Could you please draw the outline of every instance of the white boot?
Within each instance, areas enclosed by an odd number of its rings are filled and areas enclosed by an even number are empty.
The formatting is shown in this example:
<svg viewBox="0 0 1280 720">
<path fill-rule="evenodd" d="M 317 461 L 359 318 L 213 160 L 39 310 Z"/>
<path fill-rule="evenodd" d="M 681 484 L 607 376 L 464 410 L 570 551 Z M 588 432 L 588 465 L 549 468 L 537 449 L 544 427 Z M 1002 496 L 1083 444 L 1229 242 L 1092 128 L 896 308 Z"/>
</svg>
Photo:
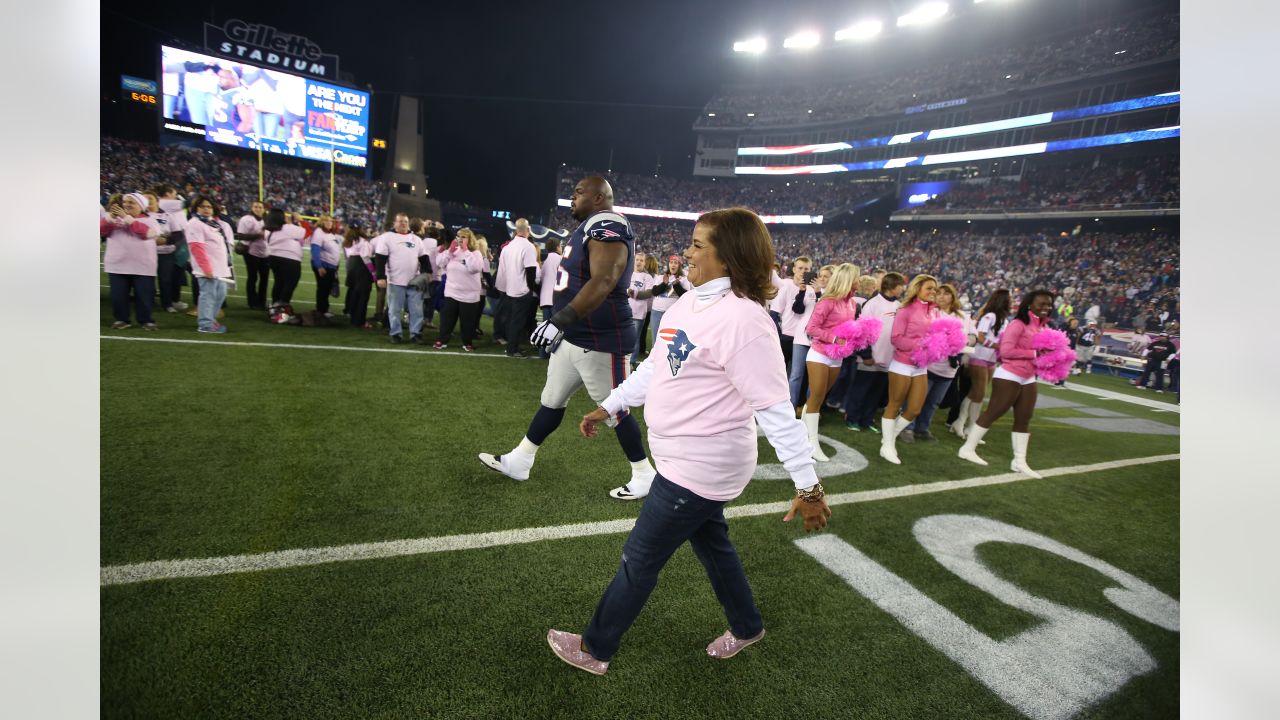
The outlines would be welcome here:
<svg viewBox="0 0 1280 720">
<path fill-rule="evenodd" d="M 948 426 L 953 433 L 962 439 L 966 438 L 966 433 L 968 422 L 968 410 L 971 403 L 970 399 L 966 396 L 962 401 L 956 420 Z"/>
<path fill-rule="evenodd" d="M 969 410 L 969 416 L 966 431 L 966 439 L 968 434 L 976 425 L 976 420 L 980 417 L 982 410 L 982 402 L 971 403 Z M 980 439 L 978 444 L 985 444 L 985 442 Z"/>
<path fill-rule="evenodd" d="M 988 463 L 976 454 L 976 447 L 989 429 L 975 424 L 968 429 L 965 443 L 958 451 L 959 457 L 979 465 L 987 465 Z"/>
<path fill-rule="evenodd" d="M 803 417 L 810 443 L 813 449 L 811 457 L 816 461 L 821 462 L 827 462 L 831 459 L 824 454 L 820 447 L 818 437 L 818 429 L 820 413 L 806 413 Z"/>
<path fill-rule="evenodd" d="M 900 465 L 901 462 L 896 452 L 896 437 L 899 430 L 898 421 L 902 419 L 900 417 L 892 419 L 886 418 L 882 418 L 882 436 L 880 452 L 880 456 L 884 459 L 896 465 Z"/>
<path fill-rule="evenodd" d="M 1027 465 L 1026 458 L 1027 450 L 1029 442 L 1029 433 L 1012 432 L 1013 459 L 1011 465 L 1011 470 L 1024 474 L 1035 479 L 1042 479 L 1043 476 L 1034 471 Z"/>
</svg>

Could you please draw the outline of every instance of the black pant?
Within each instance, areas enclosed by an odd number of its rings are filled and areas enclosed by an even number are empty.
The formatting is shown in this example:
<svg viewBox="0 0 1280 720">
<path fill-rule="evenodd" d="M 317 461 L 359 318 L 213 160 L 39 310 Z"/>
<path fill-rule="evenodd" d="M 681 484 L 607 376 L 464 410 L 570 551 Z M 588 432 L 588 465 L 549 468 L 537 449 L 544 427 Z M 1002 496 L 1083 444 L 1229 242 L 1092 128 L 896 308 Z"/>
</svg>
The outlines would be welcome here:
<svg viewBox="0 0 1280 720">
<path fill-rule="evenodd" d="M 887 399 L 888 373 L 858 369 L 849 385 L 846 401 L 846 420 L 864 427 L 872 427 L 875 414 Z"/>
<path fill-rule="evenodd" d="M 505 336 L 507 340 L 506 353 L 511 355 L 519 351 L 522 340 L 529 337 L 527 327 L 535 305 L 535 297 L 532 293 L 519 297 L 507 297 L 504 302 L 506 308 L 507 322 Z"/>
<path fill-rule="evenodd" d="M 784 363 L 789 376 L 791 369 L 791 363 L 793 351 L 794 336 L 781 335 L 781 347 L 784 359 Z"/>
<path fill-rule="evenodd" d="M 446 343 L 451 339 L 456 321 L 461 317 L 461 337 L 464 345 L 472 345 L 484 303 L 483 297 L 479 302 L 471 303 L 463 303 L 447 296 L 441 309 L 441 320 L 439 342 Z"/>
<path fill-rule="evenodd" d="M 273 305 L 283 305 L 291 303 L 292 297 L 300 279 L 301 269 L 301 261 L 275 256 L 268 258 L 269 266 L 273 276 L 271 291 L 271 300 Z"/>
<path fill-rule="evenodd" d="M 509 327 L 511 315 L 511 303 L 509 298 L 504 295 L 500 295 L 494 302 L 494 321 L 493 325 L 494 329 L 493 334 L 495 341 L 501 339 L 510 342 L 511 338 L 507 337 L 507 331 Z"/>
<path fill-rule="evenodd" d="M 328 313 L 330 304 L 330 294 L 333 286 L 337 279 L 336 269 L 325 269 L 325 274 L 321 276 L 318 270 L 313 268 L 313 273 L 315 276 L 317 285 L 316 298 L 316 310 L 321 313 Z"/>
<path fill-rule="evenodd" d="M 153 322 L 152 314 L 155 291 L 155 278 L 151 276 L 132 275 L 113 273 L 108 273 L 110 293 L 113 317 L 115 321 L 128 323 L 130 319 L 130 294 L 131 290 L 137 321 L 141 324 L 149 324 Z"/>
<path fill-rule="evenodd" d="M 176 271 L 176 261 L 174 253 L 158 254 L 158 262 L 156 280 L 158 287 L 161 307 L 168 310 L 179 298 L 179 277 Z"/>
<path fill-rule="evenodd" d="M 269 267 L 268 258 L 259 257 L 249 254 L 244 255 L 247 271 L 247 278 L 246 291 L 248 303 L 251 309 L 266 309 L 266 302 Z"/>
<path fill-rule="evenodd" d="M 347 290 L 345 304 L 346 312 L 350 318 L 352 326 L 363 327 L 367 322 L 368 305 L 373 285 L 373 279 L 362 259 L 355 258 L 348 261 L 347 278 Z"/>
<path fill-rule="evenodd" d="M 1155 381 L 1154 388 L 1158 390 L 1163 390 L 1164 386 L 1164 372 L 1161 366 L 1163 361 L 1161 360 L 1149 359 L 1143 369 L 1138 382 L 1138 386 L 1147 386 L 1150 378 L 1153 376 Z"/>
<path fill-rule="evenodd" d="M 948 425 L 955 423 L 959 417 L 960 408 L 964 400 L 968 395 L 972 385 L 970 373 L 972 371 L 970 366 L 962 366 L 957 373 L 956 381 L 948 392 L 948 396 L 944 400 L 943 405 L 946 406 L 948 397 L 952 400 L 946 421 Z"/>
</svg>

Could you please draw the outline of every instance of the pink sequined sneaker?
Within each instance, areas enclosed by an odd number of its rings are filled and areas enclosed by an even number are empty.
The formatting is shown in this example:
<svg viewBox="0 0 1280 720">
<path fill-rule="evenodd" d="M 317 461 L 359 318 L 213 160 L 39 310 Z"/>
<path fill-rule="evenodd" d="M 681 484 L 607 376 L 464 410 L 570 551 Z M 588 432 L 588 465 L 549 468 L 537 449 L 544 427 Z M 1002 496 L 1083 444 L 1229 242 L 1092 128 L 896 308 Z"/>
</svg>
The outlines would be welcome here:
<svg viewBox="0 0 1280 720">
<path fill-rule="evenodd" d="M 746 647 L 762 639 L 765 633 L 763 629 L 755 637 L 745 640 L 736 638 L 731 631 L 727 631 L 707 646 L 706 651 L 709 656 L 721 659 L 731 658 Z"/>
<path fill-rule="evenodd" d="M 598 660 L 582 649 L 582 639 L 580 635 L 552 629 L 548 632 L 547 641 L 556 656 L 568 664 L 577 668 L 596 675 L 604 675 L 607 671 L 610 662 Z"/>
</svg>

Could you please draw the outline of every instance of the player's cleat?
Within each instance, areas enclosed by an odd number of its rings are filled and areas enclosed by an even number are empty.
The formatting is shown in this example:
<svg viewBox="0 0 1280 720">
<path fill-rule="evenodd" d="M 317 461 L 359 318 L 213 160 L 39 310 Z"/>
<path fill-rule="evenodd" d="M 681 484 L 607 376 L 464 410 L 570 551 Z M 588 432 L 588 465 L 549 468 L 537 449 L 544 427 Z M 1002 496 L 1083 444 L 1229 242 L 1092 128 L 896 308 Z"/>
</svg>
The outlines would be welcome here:
<svg viewBox="0 0 1280 720">
<path fill-rule="evenodd" d="M 634 500 L 640 500 L 647 496 L 643 495 L 638 495 L 631 492 L 626 485 L 612 489 L 609 493 L 610 498 L 627 501 Z"/>
<path fill-rule="evenodd" d="M 488 453 L 482 453 L 478 455 L 479 459 L 485 466 L 510 478 L 519 481 L 528 480 L 530 470 L 534 463 L 534 457 L 512 452 L 498 457 Z"/>
<path fill-rule="evenodd" d="M 729 659 L 746 647 L 762 639 L 765 633 L 764 628 L 755 637 L 745 640 L 736 638 L 730 630 L 726 632 L 707 646 L 706 651 L 709 656 L 721 659 Z"/>
<path fill-rule="evenodd" d="M 582 648 L 582 639 L 580 635 L 552 629 L 548 632 L 547 641 L 556 656 L 569 665 L 596 675 L 603 675 L 608 671 L 609 662 L 596 659 Z"/>
</svg>

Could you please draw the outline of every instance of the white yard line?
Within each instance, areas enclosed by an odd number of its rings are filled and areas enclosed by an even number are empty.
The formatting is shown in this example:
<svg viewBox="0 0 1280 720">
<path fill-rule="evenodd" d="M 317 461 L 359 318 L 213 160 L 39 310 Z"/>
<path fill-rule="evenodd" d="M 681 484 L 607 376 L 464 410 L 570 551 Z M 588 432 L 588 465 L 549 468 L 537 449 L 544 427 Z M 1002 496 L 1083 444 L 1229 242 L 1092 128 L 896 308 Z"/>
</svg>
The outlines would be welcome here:
<svg viewBox="0 0 1280 720">
<path fill-rule="evenodd" d="M 1180 405 L 1169 403 L 1085 385 L 1077 384 L 1068 382 L 1062 389 L 1089 394 L 1106 399 L 1122 401 L 1164 411 L 1180 413 Z M 1051 388 L 1056 386 L 1048 383 L 1041 383 Z"/>
<path fill-rule="evenodd" d="M 422 349 L 388 347 L 387 348 L 351 347 L 343 346 L 229 341 L 146 337 L 117 335 L 99 335 L 102 340 L 207 345 L 318 350 L 349 351 L 414 354 L 423 357 L 442 355 L 503 359 L 511 359 L 504 353 L 496 353 L 464 352 L 432 349 L 428 346 L 420 346 Z M 530 360 L 537 357 L 530 355 Z"/>
<path fill-rule="evenodd" d="M 214 576 L 246 572 L 282 569 L 320 564 L 485 548 L 628 532 L 634 525 L 634 518 L 607 521 L 448 536 L 276 551 L 257 554 L 195 559 L 159 561 L 102 567 L 100 573 L 101 587 L 157 580 Z M 1029 477 L 1016 473 L 996 475 L 831 495 L 827 498 L 828 505 L 844 505 L 1027 481 Z M 1179 460 L 1178 453 L 1040 470 L 1046 478 L 1104 471 L 1112 469 Z M 784 514 L 790 506 L 790 501 L 726 507 L 725 516 L 731 518 Z"/>
</svg>

